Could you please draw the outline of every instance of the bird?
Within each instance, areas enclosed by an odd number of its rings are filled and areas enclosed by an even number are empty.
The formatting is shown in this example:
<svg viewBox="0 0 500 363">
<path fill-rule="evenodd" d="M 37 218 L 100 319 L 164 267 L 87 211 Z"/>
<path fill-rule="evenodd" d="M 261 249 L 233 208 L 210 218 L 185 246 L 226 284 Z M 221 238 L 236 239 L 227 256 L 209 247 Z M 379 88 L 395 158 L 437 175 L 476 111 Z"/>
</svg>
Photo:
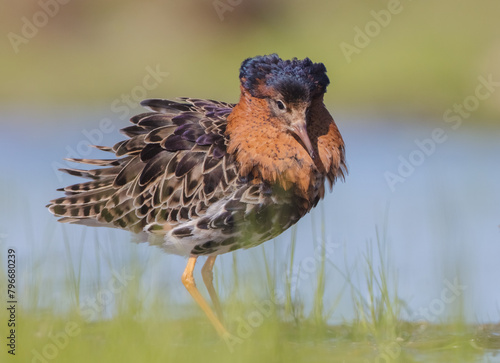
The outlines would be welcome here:
<svg viewBox="0 0 500 363">
<path fill-rule="evenodd" d="M 197 98 L 147 99 L 140 104 L 150 111 L 131 117 L 131 125 L 120 130 L 127 138 L 111 147 L 94 145 L 97 149 L 114 155 L 107 159 L 89 159 L 67 158 L 71 162 L 95 166 L 89 169 L 65 168 L 60 170 L 88 181 L 60 188 L 66 195 L 51 201 L 46 207 L 62 222 L 93 226 L 113 227 L 128 230 L 149 244 L 160 247 L 168 253 L 187 256 L 187 264 L 182 276 L 182 283 L 222 337 L 230 336 L 223 323 L 222 307 L 213 285 L 213 268 L 217 256 L 240 249 L 253 247 L 276 237 L 300 220 L 324 197 L 326 181 L 331 189 L 338 179 L 346 180 L 347 171 L 344 142 L 337 126 L 323 101 L 329 82 L 324 63 L 314 63 L 308 58 L 283 60 L 276 54 L 246 58 L 239 69 L 240 97 L 237 104 Z M 213 308 L 198 290 L 192 273 L 199 256 L 207 257 L 201 271 Z"/>
</svg>

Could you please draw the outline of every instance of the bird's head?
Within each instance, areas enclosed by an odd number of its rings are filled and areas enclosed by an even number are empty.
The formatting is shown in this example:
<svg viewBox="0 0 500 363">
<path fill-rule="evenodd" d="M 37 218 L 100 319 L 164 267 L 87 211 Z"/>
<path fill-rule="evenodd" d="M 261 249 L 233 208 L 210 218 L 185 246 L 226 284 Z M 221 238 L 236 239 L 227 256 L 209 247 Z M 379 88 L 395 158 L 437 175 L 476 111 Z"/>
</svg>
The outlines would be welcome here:
<svg viewBox="0 0 500 363">
<path fill-rule="evenodd" d="M 311 104 L 315 98 L 322 97 L 329 83 L 325 66 L 321 63 L 314 63 L 308 58 L 301 60 L 295 58 L 291 60 L 282 60 L 276 53 L 271 55 L 261 56 L 246 59 L 242 64 L 240 70 L 240 80 L 243 93 L 248 93 L 251 97 L 265 100 L 263 104 L 268 110 L 272 120 L 285 130 L 296 136 L 307 150 L 311 157 L 315 156 L 314 150 L 307 132 L 307 120 Z"/>
<path fill-rule="evenodd" d="M 227 124 L 225 133 L 227 137 L 227 152 L 235 157 L 239 165 L 239 173 L 243 176 L 251 175 L 272 185 L 276 183 L 286 190 L 291 190 L 310 201 L 322 195 L 321 178 L 327 177 L 331 184 L 345 170 L 343 141 L 332 117 L 324 105 L 323 97 L 329 82 L 323 63 L 314 63 L 308 58 L 302 59 L 283 60 L 275 54 L 245 59 L 240 68 L 241 97 L 227 118 Z"/>
</svg>

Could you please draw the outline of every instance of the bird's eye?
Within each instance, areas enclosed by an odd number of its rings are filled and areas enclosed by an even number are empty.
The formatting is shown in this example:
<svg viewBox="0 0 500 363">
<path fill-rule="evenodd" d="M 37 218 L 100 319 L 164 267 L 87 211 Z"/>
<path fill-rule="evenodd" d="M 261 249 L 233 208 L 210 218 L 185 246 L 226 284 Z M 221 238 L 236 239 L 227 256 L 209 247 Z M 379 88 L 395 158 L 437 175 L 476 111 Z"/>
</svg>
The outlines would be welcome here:
<svg viewBox="0 0 500 363">
<path fill-rule="evenodd" d="M 280 110 L 284 110 L 286 108 L 283 102 L 279 100 L 277 101 L 276 102 L 277 106 Z"/>
</svg>

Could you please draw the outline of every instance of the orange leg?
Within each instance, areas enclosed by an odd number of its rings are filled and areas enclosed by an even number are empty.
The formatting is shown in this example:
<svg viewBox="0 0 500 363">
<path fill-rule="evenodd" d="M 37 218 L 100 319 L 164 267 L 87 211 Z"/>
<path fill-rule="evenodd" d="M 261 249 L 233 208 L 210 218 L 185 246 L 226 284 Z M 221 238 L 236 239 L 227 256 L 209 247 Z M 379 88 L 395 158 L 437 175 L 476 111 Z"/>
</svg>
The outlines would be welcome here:
<svg viewBox="0 0 500 363">
<path fill-rule="evenodd" d="M 202 275 L 204 283 L 207 289 L 214 306 L 215 310 L 220 321 L 223 322 L 223 317 L 221 305 L 217 294 L 214 288 L 213 283 L 213 269 L 216 257 L 217 256 L 209 256 L 206 261 L 202 269 Z"/>
<path fill-rule="evenodd" d="M 186 268 L 182 276 L 182 282 L 190 294 L 204 312 L 215 328 L 220 336 L 225 339 L 230 335 L 215 314 L 206 301 L 202 296 L 198 290 L 195 283 L 193 275 L 193 271 L 195 266 L 197 257 L 192 256 L 188 260 Z"/>
</svg>

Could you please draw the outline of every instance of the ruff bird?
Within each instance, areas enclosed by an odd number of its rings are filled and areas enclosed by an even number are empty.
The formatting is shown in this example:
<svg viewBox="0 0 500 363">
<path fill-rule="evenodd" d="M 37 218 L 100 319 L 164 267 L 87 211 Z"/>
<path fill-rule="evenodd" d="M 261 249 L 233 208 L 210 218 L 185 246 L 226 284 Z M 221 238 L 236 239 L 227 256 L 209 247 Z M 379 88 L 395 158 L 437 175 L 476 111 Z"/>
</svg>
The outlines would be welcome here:
<svg viewBox="0 0 500 363">
<path fill-rule="evenodd" d="M 202 99 L 180 98 L 175 100 L 147 99 L 140 104 L 151 111 L 131 117 L 131 125 L 120 130 L 129 138 L 110 147 L 96 146 L 100 150 L 114 154 L 111 159 L 67 159 L 73 162 L 97 166 L 89 169 L 61 169 L 66 173 L 90 180 L 60 189 L 66 195 L 51 201 L 47 208 L 62 222 L 120 228 L 139 234 L 142 239 L 171 253 L 188 256 L 188 262 L 182 277 L 183 284 L 222 336 L 228 335 L 222 322 L 222 309 L 214 287 L 212 271 L 216 256 L 242 248 L 254 247 L 281 234 L 312 209 L 325 195 L 325 178 L 331 187 L 338 178 L 344 178 L 347 171 L 343 138 L 323 101 L 329 81 L 323 63 L 313 63 L 309 58 L 285 60 L 273 54 L 245 59 L 240 68 L 240 98 L 237 104 Z M 202 276 L 213 304 L 215 312 L 199 292 L 194 281 L 193 272 L 198 256 L 208 256 L 202 270 Z"/>
</svg>

